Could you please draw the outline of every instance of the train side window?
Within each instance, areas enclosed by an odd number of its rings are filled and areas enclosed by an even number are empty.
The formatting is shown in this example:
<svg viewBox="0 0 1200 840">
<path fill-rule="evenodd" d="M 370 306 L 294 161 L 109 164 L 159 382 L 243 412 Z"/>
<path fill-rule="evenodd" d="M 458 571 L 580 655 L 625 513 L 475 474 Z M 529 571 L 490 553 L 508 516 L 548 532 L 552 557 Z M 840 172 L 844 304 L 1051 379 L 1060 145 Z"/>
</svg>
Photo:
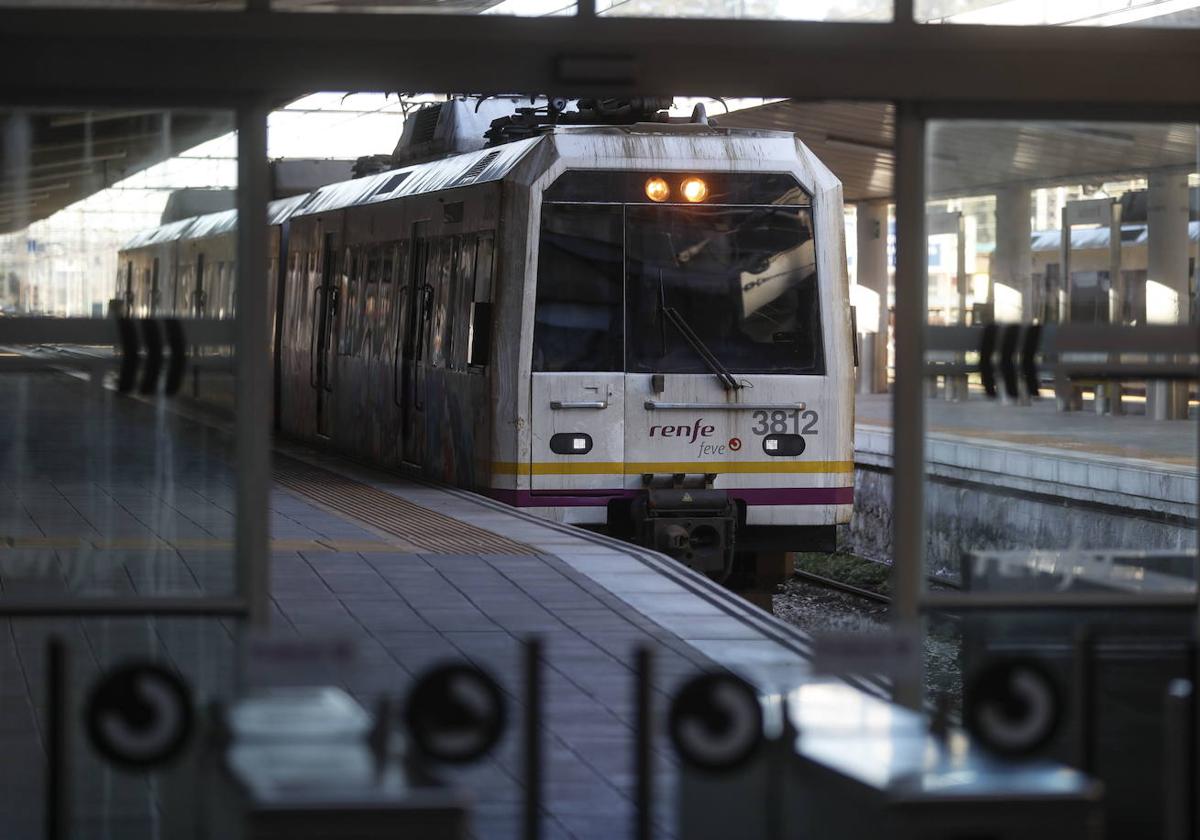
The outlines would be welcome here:
<svg viewBox="0 0 1200 840">
<path fill-rule="evenodd" d="M 429 304 L 430 308 L 429 363 L 435 367 L 447 367 L 450 359 L 449 354 L 451 341 L 448 333 L 449 319 L 449 302 L 452 285 L 453 271 L 459 236 L 443 237 L 433 249 L 436 253 L 436 263 L 428 278 L 431 285 Z"/>
<path fill-rule="evenodd" d="M 423 242 L 424 256 L 424 274 L 419 277 L 420 285 L 417 291 L 416 304 L 419 308 L 417 312 L 418 331 L 416 337 L 415 360 L 427 363 L 432 363 L 433 346 L 432 335 L 433 314 L 435 310 L 436 292 L 439 279 L 439 267 L 441 260 L 442 240 L 428 239 Z"/>
<path fill-rule="evenodd" d="M 376 320 L 378 313 L 378 284 L 380 279 L 381 263 L 381 249 L 378 245 L 370 249 L 367 261 L 363 305 L 363 314 L 360 320 L 360 334 L 357 346 L 361 353 L 374 347 L 374 334 L 376 330 Z"/>
<path fill-rule="evenodd" d="M 348 355 L 356 356 L 360 353 L 362 331 L 363 311 L 365 302 L 369 254 L 366 248 L 359 248 L 356 253 L 354 264 L 354 270 L 350 280 L 347 303 Z"/>
<path fill-rule="evenodd" d="M 388 243 L 380 248 L 380 261 L 377 290 L 375 298 L 375 312 L 371 328 L 372 332 L 371 350 L 375 359 L 382 360 L 386 338 L 389 333 L 393 301 L 392 296 L 397 247 L 395 243 Z"/>
<path fill-rule="evenodd" d="M 474 287 L 475 257 L 477 245 L 476 236 L 467 236 L 462 238 L 458 254 L 452 313 L 453 321 L 451 326 L 453 337 L 453 368 L 460 370 L 466 369 L 469 353 L 468 343 L 469 319 Z"/>
<path fill-rule="evenodd" d="M 397 247 L 395 244 L 388 244 L 382 250 L 382 254 L 380 274 L 379 280 L 381 284 L 390 284 L 394 279 L 393 275 L 395 262 L 395 255 Z"/>
<path fill-rule="evenodd" d="M 492 234 L 486 234 L 478 238 L 476 251 L 467 340 L 467 364 L 469 368 L 484 368 L 489 362 L 492 321 L 492 283 L 494 242 Z"/>
<path fill-rule="evenodd" d="M 359 251 L 348 248 L 345 251 L 341 288 L 337 305 L 338 309 L 338 351 L 340 355 L 353 355 L 354 314 L 356 310 L 360 256 Z"/>
</svg>

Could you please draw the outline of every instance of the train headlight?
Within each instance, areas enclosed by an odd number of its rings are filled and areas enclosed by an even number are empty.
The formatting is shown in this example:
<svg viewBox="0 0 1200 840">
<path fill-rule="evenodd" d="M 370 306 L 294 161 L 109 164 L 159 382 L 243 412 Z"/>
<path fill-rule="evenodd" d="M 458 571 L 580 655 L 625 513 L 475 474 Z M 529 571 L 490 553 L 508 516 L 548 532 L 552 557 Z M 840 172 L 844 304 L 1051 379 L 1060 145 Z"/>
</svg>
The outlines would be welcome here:
<svg viewBox="0 0 1200 840">
<path fill-rule="evenodd" d="M 656 202 L 663 202 L 670 198 L 670 188 L 666 180 L 660 177 L 652 177 L 647 180 L 645 186 L 645 193 L 650 200 Z"/>
<path fill-rule="evenodd" d="M 690 177 L 685 179 L 681 184 L 681 191 L 685 199 L 690 202 L 696 203 L 704 201 L 709 195 L 709 188 L 705 181 L 696 177 Z"/>
</svg>

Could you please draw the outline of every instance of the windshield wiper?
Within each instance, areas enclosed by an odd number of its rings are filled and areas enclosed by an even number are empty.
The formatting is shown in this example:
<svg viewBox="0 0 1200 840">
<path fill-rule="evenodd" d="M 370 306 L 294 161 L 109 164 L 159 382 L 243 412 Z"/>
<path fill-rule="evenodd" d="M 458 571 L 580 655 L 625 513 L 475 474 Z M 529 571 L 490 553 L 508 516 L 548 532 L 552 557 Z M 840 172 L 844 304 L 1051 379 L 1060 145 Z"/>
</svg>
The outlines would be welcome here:
<svg viewBox="0 0 1200 840">
<path fill-rule="evenodd" d="M 739 390 L 743 387 L 724 366 L 693 330 L 680 313 L 673 307 L 662 306 L 662 311 L 665 316 L 718 378 L 726 390 Z"/>
</svg>

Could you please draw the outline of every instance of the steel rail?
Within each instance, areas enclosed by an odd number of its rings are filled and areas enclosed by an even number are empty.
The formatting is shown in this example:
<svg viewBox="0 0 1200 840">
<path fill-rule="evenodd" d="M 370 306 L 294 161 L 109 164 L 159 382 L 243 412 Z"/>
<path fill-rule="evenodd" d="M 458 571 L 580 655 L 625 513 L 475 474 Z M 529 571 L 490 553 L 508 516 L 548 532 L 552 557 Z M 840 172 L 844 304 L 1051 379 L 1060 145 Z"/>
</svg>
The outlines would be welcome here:
<svg viewBox="0 0 1200 840">
<path fill-rule="evenodd" d="M 798 569 L 793 571 L 795 577 L 821 586 L 850 594 L 882 604 L 889 605 L 893 602 L 889 596 L 831 578 L 803 570 Z"/>
<path fill-rule="evenodd" d="M 885 604 L 891 604 L 891 597 L 875 591 L 853 585 L 840 580 L 800 569 L 795 569 L 793 575 L 814 584 L 841 591 Z M 926 575 L 926 582 L 958 590 L 962 587 L 955 581 L 935 575 Z"/>
</svg>

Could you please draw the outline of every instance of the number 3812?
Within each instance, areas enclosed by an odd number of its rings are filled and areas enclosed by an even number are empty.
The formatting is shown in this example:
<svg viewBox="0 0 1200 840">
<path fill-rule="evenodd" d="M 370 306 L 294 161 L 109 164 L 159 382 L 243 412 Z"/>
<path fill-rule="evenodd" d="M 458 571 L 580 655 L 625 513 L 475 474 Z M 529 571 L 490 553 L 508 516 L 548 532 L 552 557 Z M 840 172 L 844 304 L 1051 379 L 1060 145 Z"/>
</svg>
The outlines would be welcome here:
<svg viewBox="0 0 1200 840">
<path fill-rule="evenodd" d="M 818 434 L 817 426 L 818 414 L 815 410 L 804 410 L 796 409 L 791 411 L 779 410 L 768 411 L 764 410 L 755 411 L 752 416 L 755 422 L 751 432 L 757 435 L 790 433 L 794 434 L 813 435 Z M 805 421 L 802 428 L 801 421 Z"/>
</svg>

